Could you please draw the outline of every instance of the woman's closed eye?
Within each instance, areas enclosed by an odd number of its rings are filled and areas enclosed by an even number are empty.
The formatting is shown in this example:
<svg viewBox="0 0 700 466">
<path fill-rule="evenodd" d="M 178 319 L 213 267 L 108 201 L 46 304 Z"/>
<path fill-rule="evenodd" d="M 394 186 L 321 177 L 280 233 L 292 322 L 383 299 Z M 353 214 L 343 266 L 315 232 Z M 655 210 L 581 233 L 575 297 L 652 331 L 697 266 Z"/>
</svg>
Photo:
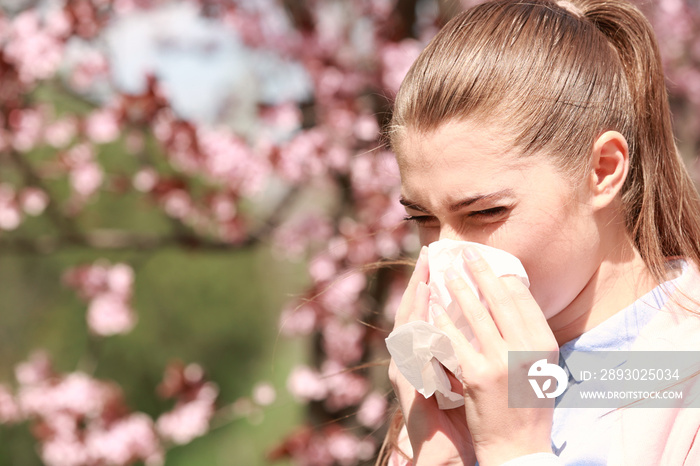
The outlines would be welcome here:
<svg viewBox="0 0 700 466">
<path fill-rule="evenodd" d="M 470 217 L 484 217 L 482 218 L 497 217 L 506 214 L 510 209 L 504 206 L 497 207 L 471 212 L 467 215 Z"/>
<path fill-rule="evenodd" d="M 470 212 L 465 216 L 468 218 L 472 218 L 486 220 L 502 217 L 509 213 L 510 208 L 505 206 L 500 206 L 482 210 Z M 420 226 L 432 226 L 433 222 L 437 227 L 438 221 L 436 217 L 429 215 L 409 215 L 403 218 L 405 221 L 414 222 Z"/>
<path fill-rule="evenodd" d="M 404 221 L 414 222 L 421 226 L 425 226 L 432 222 L 437 222 L 436 218 L 432 216 L 422 215 L 409 215 L 403 218 Z"/>
</svg>

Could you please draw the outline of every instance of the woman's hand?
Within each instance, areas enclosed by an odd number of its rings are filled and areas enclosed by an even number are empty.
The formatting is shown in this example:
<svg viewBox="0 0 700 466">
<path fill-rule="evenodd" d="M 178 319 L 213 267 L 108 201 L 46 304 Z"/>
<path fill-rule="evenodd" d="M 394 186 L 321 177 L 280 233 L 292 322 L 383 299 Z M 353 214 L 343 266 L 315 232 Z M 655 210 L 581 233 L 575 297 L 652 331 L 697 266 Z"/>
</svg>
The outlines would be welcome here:
<svg viewBox="0 0 700 466">
<path fill-rule="evenodd" d="M 518 456 L 539 452 L 552 452 L 550 442 L 554 399 L 543 400 L 543 407 L 531 408 L 508 408 L 508 351 L 546 351 L 558 355 L 558 345 L 541 310 L 526 287 L 515 277 L 497 277 L 475 249 L 467 248 L 464 252 L 465 262 L 489 308 L 484 307 L 465 282 L 454 272 L 447 272 L 447 287 L 467 319 L 480 346 L 479 352 L 455 326 L 439 304 L 431 302 L 430 309 L 436 326 L 445 332 L 453 342 L 462 371 L 461 381 L 464 385 L 466 418 L 480 466 L 499 465 Z M 532 391 L 530 385 L 523 380 L 522 390 Z"/>
<path fill-rule="evenodd" d="M 413 452 L 413 466 L 423 465 L 430 466 L 461 465 L 472 465 L 476 462 L 464 407 L 447 410 L 440 410 L 434 397 L 425 398 L 403 377 L 392 359 L 389 369 L 389 376 L 400 404 Z M 427 283 L 429 278 L 426 248 L 424 247 L 421 253 L 396 315 L 395 328 L 408 322 L 418 320 L 427 321 L 430 293 Z M 453 384 L 458 387 L 462 384 L 452 377 Z"/>
</svg>

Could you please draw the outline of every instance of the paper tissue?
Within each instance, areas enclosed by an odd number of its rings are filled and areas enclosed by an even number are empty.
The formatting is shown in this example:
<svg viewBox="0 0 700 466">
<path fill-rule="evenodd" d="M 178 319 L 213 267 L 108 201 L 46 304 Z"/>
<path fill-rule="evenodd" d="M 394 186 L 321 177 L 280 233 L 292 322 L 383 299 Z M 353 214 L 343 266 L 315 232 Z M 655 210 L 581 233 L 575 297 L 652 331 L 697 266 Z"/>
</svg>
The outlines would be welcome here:
<svg viewBox="0 0 700 466">
<path fill-rule="evenodd" d="M 418 321 L 410 322 L 395 328 L 386 340 L 387 347 L 399 370 L 416 389 L 420 393 L 427 398 L 435 394 L 440 409 L 450 409 L 464 405 L 463 395 L 452 391 L 445 369 L 450 370 L 458 379 L 461 374 L 454 349 L 447 335 L 435 327 L 430 316 L 428 322 Z M 428 259 L 431 285 L 437 289 L 437 299 L 456 326 L 468 339 L 473 340 L 473 335 L 467 321 L 457 303 L 453 303 L 445 284 L 445 273 L 450 267 L 459 273 L 486 306 L 486 303 L 468 272 L 462 253 L 466 246 L 471 246 L 477 249 L 497 276 L 514 275 L 529 287 L 528 277 L 520 261 L 514 256 L 504 251 L 477 243 L 443 239 L 430 244 L 428 248 Z"/>
</svg>

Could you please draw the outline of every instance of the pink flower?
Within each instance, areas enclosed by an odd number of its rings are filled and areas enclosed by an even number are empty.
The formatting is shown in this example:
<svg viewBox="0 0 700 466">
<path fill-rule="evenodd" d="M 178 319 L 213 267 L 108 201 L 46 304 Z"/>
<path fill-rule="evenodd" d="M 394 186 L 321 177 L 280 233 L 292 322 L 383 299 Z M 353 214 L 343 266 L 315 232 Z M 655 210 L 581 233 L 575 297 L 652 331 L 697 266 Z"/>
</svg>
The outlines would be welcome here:
<svg viewBox="0 0 700 466">
<path fill-rule="evenodd" d="M 131 296 L 134 279 L 134 274 L 133 270 L 129 265 L 122 263 L 116 263 L 108 270 L 107 277 L 107 288 L 115 294 L 124 298 L 128 298 Z"/>
<path fill-rule="evenodd" d="M 30 356 L 29 360 L 18 364 L 15 368 L 15 377 L 21 385 L 26 386 L 36 385 L 45 381 L 53 375 L 53 371 L 50 358 L 45 351 L 36 351 Z"/>
<path fill-rule="evenodd" d="M 365 153 L 353 158 L 351 166 L 351 176 L 354 189 L 361 195 L 368 195 L 376 192 L 381 193 L 388 193 L 400 186 L 400 177 L 397 163 L 393 153 L 386 151 L 372 153 Z"/>
<path fill-rule="evenodd" d="M 303 304 L 296 306 L 291 306 L 282 311 L 279 322 L 280 332 L 286 336 L 304 336 L 308 335 L 315 329 L 318 318 L 318 310 L 311 304 Z"/>
<path fill-rule="evenodd" d="M 365 114 L 358 116 L 354 124 L 354 133 L 357 138 L 364 141 L 375 141 L 379 136 L 380 129 L 376 117 L 372 115 Z"/>
<path fill-rule="evenodd" d="M 277 162 L 277 170 L 281 177 L 286 180 L 294 183 L 298 183 L 323 174 L 328 170 L 324 161 L 323 152 L 327 142 L 327 135 L 320 129 L 316 128 L 299 132 L 294 138 L 279 150 L 279 158 Z"/>
<path fill-rule="evenodd" d="M 273 386 L 269 383 L 265 382 L 260 382 L 253 387 L 253 391 L 252 396 L 254 402 L 261 406 L 267 406 L 271 404 L 275 401 L 276 397 L 276 391 Z"/>
<path fill-rule="evenodd" d="M 237 215 L 237 207 L 235 201 L 229 196 L 220 193 L 213 197 L 210 202 L 210 208 L 216 220 L 222 222 L 231 220 Z"/>
<path fill-rule="evenodd" d="M 193 209 L 192 202 L 188 193 L 181 189 L 175 189 L 168 192 L 163 198 L 164 210 L 170 216 L 174 218 L 183 219 L 192 213 Z"/>
<path fill-rule="evenodd" d="M 33 9 L 29 9 L 16 16 L 11 23 L 13 27 L 9 41 L 5 48 L 5 55 L 8 61 L 15 64 L 19 72 L 20 80 L 25 83 L 30 84 L 37 80 L 49 78 L 56 72 L 63 56 L 64 46 L 63 41 L 60 36 L 66 32 L 66 28 L 62 27 L 60 17 L 54 16 L 48 28 L 42 28 L 37 11 Z"/>
<path fill-rule="evenodd" d="M 327 396 L 328 390 L 327 384 L 318 372 L 306 366 L 297 366 L 292 371 L 287 381 L 287 387 L 290 393 L 297 399 L 301 401 L 317 400 L 322 400 Z"/>
<path fill-rule="evenodd" d="M 79 440 L 72 438 L 63 438 L 58 436 L 42 444 L 41 450 L 41 456 L 44 463 L 48 466 L 83 466 L 88 464 L 89 456 L 85 447 Z"/>
<path fill-rule="evenodd" d="M 126 465 L 138 460 L 147 461 L 151 464 L 162 464 L 163 460 L 159 441 L 154 429 L 153 420 L 143 413 L 135 413 L 118 420 L 107 428 L 95 428 L 88 430 L 85 441 L 86 449 L 93 462 L 99 464 Z"/>
<path fill-rule="evenodd" d="M 98 261 L 93 264 L 74 267 L 66 271 L 63 278 L 65 284 L 77 291 L 83 299 L 90 300 L 99 295 L 104 293 L 108 290 L 107 285 L 107 281 L 110 265 L 106 262 Z"/>
<path fill-rule="evenodd" d="M 150 168 L 144 168 L 140 170 L 135 174 L 133 178 L 132 183 L 135 189 L 141 192 L 150 192 L 156 185 L 158 181 L 158 173 L 154 169 Z"/>
<path fill-rule="evenodd" d="M 156 425 L 157 429 L 161 436 L 177 444 L 185 444 L 207 433 L 209 429 L 209 422 L 214 412 L 214 404 L 218 391 L 214 385 L 210 383 L 200 389 L 197 397 L 190 401 L 177 404 L 173 410 L 162 415 L 158 419 Z"/>
<path fill-rule="evenodd" d="M 112 142 L 118 138 L 120 131 L 118 116 L 114 110 L 110 109 L 99 109 L 88 116 L 85 121 L 85 130 L 88 138 L 95 143 L 100 144 Z"/>
<path fill-rule="evenodd" d="M 338 267 L 335 259 L 329 253 L 321 253 L 314 257 L 309 264 L 309 273 L 314 282 L 318 283 L 330 280 L 338 271 Z"/>
<path fill-rule="evenodd" d="M 13 132 L 13 145 L 15 149 L 21 152 L 27 152 L 34 148 L 39 142 L 41 138 L 44 121 L 44 117 L 39 109 L 27 109 L 19 110 L 15 109 L 10 112 L 9 119 L 10 127 Z"/>
<path fill-rule="evenodd" d="M 86 162 L 73 167 L 70 172 L 70 182 L 74 192 L 83 198 L 87 198 L 93 195 L 102 184 L 104 176 L 104 172 L 100 166 L 94 162 Z"/>
<path fill-rule="evenodd" d="M 0 201 L 0 230 L 10 231 L 16 229 L 21 224 L 22 218 L 21 211 L 15 202 L 4 202 Z"/>
<path fill-rule="evenodd" d="M 260 117 L 264 126 L 264 131 L 268 132 L 272 131 L 271 137 L 274 139 L 285 136 L 296 130 L 301 126 L 302 120 L 302 114 L 297 104 L 289 102 L 266 108 L 261 112 Z"/>
<path fill-rule="evenodd" d="M 23 416 L 18 404 L 9 388 L 5 384 L 0 384 L 0 424 L 13 423 L 21 420 Z"/>
<path fill-rule="evenodd" d="M 105 293 L 94 298 L 90 303 L 87 314 L 87 320 L 90 330 L 99 335 L 106 336 L 123 333 L 127 333 L 132 330 L 136 323 L 136 317 L 133 311 L 125 300 L 124 297 L 115 293 Z"/>
<path fill-rule="evenodd" d="M 338 315 L 345 316 L 354 316 L 357 310 L 357 306 L 361 292 L 365 289 L 366 283 L 366 278 L 364 273 L 357 271 L 353 271 L 343 274 L 339 274 L 337 279 L 330 283 L 319 296 L 318 300 L 325 308 Z"/>
<path fill-rule="evenodd" d="M 340 466 L 353 466 L 363 461 L 371 460 L 376 448 L 371 438 L 361 440 L 348 432 L 344 430 L 339 429 L 330 433 L 327 437 L 327 449 Z"/>
<path fill-rule="evenodd" d="M 375 391 L 369 394 L 362 403 L 357 414 L 357 419 L 359 423 L 371 429 L 377 429 L 387 418 L 387 409 L 388 405 L 386 397 Z"/>
<path fill-rule="evenodd" d="M 397 43 L 387 43 L 381 51 L 381 59 L 383 67 L 382 79 L 382 83 L 385 88 L 390 91 L 396 93 L 407 72 L 422 50 L 421 44 L 413 39 L 406 39 Z"/>
<path fill-rule="evenodd" d="M 223 182 L 229 187 L 238 191 L 245 195 L 252 195 L 259 192 L 263 188 L 270 169 L 267 161 L 253 152 L 245 141 L 227 131 L 207 129 L 201 127 L 197 129 L 196 134 L 202 159 L 201 167 L 205 175 L 215 180 Z"/>
<path fill-rule="evenodd" d="M 71 71 L 70 82 L 78 91 L 86 91 L 95 83 L 99 80 L 108 76 L 109 70 L 109 64 L 105 56 L 99 51 L 92 48 L 84 48 L 80 54 L 79 61 L 73 67 Z"/>
<path fill-rule="evenodd" d="M 57 413 L 64 413 L 73 416 L 82 415 L 80 416 L 94 417 L 100 414 L 113 393 L 112 389 L 109 385 L 98 381 L 81 372 L 74 372 L 66 375 L 56 383 L 42 383 L 35 385 L 20 387 L 18 398 L 22 410 L 28 415 L 36 417 L 50 418 Z"/>
<path fill-rule="evenodd" d="M 48 195 L 41 189 L 33 187 L 29 187 L 24 189 L 23 189 L 19 196 L 19 202 L 23 209 L 28 215 L 37 216 L 43 213 L 48 204 L 49 200 Z"/>
<path fill-rule="evenodd" d="M 323 363 L 322 368 L 323 380 L 328 390 L 328 394 L 325 400 L 325 404 L 328 409 L 332 411 L 337 411 L 358 404 L 365 395 L 369 387 L 368 380 L 356 372 L 352 371 L 340 364 L 334 361 L 329 360 Z"/>
<path fill-rule="evenodd" d="M 313 435 L 307 445 L 305 449 L 298 452 L 295 458 L 302 466 L 330 466 L 334 464 L 334 459 L 329 450 L 326 437 L 322 435 Z"/>
<path fill-rule="evenodd" d="M 279 254 L 285 256 L 290 259 L 300 259 L 312 242 L 325 242 L 332 234 L 332 226 L 327 218 L 315 213 L 305 214 L 294 218 L 277 229 L 273 237 L 274 247 Z"/>
<path fill-rule="evenodd" d="M 358 324 L 342 324 L 336 319 L 331 319 L 323 328 L 323 347 L 326 354 L 329 358 L 345 365 L 356 363 L 360 360 L 364 352 L 363 341 L 365 334 L 365 328 Z"/>
<path fill-rule="evenodd" d="M 45 17 L 45 28 L 48 33 L 55 37 L 63 37 L 70 33 L 71 22 L 68 16 L 62 8 L 55 8 L 49 11 L 48 11 Z"/>
</svg>

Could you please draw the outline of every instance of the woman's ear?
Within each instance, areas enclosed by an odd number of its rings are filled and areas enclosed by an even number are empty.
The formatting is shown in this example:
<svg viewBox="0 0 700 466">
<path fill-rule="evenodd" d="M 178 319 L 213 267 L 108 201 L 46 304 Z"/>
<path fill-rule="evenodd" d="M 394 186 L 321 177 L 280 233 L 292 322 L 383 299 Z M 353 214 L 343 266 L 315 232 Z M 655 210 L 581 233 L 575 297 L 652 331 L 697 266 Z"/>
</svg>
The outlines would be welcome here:
<svg viewBox="0 0 700 466">
<path fill-rule="evenodd" d="M 629 169 L 629 150 L 627 142 L 623 135 L 616 131 L 608 131 L 599 136 L 593 146 L 591 158 L 591 170 L 590 174 L 591 200 L 592 206 L 596 209 L 604 208 L 612 202 L 620 191 L 626 179 Z"/>
</svg>

